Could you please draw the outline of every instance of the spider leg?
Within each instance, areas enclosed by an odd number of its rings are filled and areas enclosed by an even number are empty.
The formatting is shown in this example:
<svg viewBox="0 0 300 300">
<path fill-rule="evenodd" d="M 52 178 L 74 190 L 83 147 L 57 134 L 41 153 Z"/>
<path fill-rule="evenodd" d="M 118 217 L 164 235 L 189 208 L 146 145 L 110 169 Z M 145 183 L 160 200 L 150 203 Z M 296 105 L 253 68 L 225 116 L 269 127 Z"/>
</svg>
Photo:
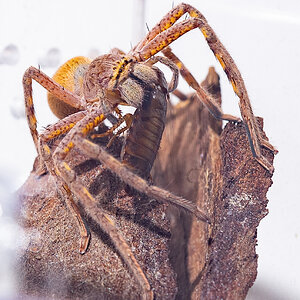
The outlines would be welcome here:
<svg viewBox="0 0 300 300">
<path fill-rule="evenodd" d="M 89 243 L 91 234 L 89 229 L 82 217 L 78 207 L 74 200 L 71 192 L 70 189 L 67 184 L 65 184 L 58 174 L 56 172 L 50 171 L 51 174 L 55 180 L 56 186 L 60 196 L 66 204 L 69 211 L 76 222 L 79 230 L 80 236 L 80 245 L 79 250 L 80 254 L 84 254 L 87 250 Z M 52 161 L 46 163 L 47 167 L 53 166 L 54 165 Z"/>
<path fill-rule="evenodd" d="M 113 134 L 113 131 L 116 129 L 125 121 L 126 125 L 125 129 L 122 129 L 117 132 L 109 141 L 107 145 L 108 149 L 110 147 L 114 139 L 129 128 L 130 127 L 132 122 L 132 118 L 133 118 L 131 114 L 127 114 L 123 116 L 121 110 L 117 107 L 115 107 L 114 111 L 116 112 L 119 117 L 120 118 L 116 118 L 113 114 L 109 114 L 105 117 L 113 124 L 111 128 L 109 128 L 106 132 L 98 134 L 93 134 L 89 137 L 93 139 L 105 137 Z M 115 49 L 119 50 L 116 48 L 115 48 Z"/>
<path fill-rule="evenodd" d="M 162 51 L 165 56 L 174 62 L 177 66 L 182 76 L 185 80 L 196 92 L 199 98 L 203 103 L 209 110 L 214 117 L 218 119 L 231 121 L 236 122 L 241 121 L 240 118 L 227 114 L 223 113 L 221 108 L 210 93 L 207 92 L 204 87 L 201 86 L 187 68 L 180 60 L 172 51 L 169 46 Z"/>
<path fill-rule="evenodd" d="M 127 125 L 119 130 L 118 131 L 109 141 L 107 145 L 107 148 L 109 148 L 116 137 L 123 133 L 124 132 L 131 127 L 131 125 L 133 121 L 133 115 L 129 113 L 127 114 L 123 117 L 125 120 L 126 124 Z"/>
<path fill-rule="evenodd" d="M 97 204 L 96 200 L 94 198 L 84 186 L 76 175 L 76 174 L 64 160 L 70 149 L 77 145 L 77 137 L 84 137 L 95 127 L 103 121 L 105 117 L 101 112 L 102 111 L 100 107 L 92 109 L 86 117 L 79 121 L 69 133 L 65 136 L 56 149 L 53 155 L 53 157 L 56 173 L 60 175 L 79 200 L 83 205 L 87 212 L 101 227 L 111 238 L 113 243 L 121 256 L 140 285 L 143 291 L 143 299 L 153 299 L 153 294 L 149 283 L 143 271 L 134 256 L 126 241 L 116 227 L 113 219 L 106 214 Z"/>
<path fill-rule="evenodd" d="M 179 75 L 178 68 L 174 62 L 170 59 L 167 57 L 157 56 L 153 56 L 155 57 L 151 57 L 146 63 L 149 65 L 152 65 L 158 62 L 159 62 L 165 65 L 170 68 L 173 74 L 170 82 L 168 85 L 168 92 L 170 92 L 170 93 L 174 91 L 178 85 L 178 79 Z"/>
<path fill-rule="evenodd" d="M 219 76 L 216 72 L 214 67 L 210 66 L 212 67 L 209 67 L 208 73 L 204 81 L 202 81 L 201 86 L 205 88 L 205 89 L 209 94 L 213 96 L 214 100 L 216 100 L 217 104 L 220 105 L 221 101 L 221 96 L 219 82 Z M 171 93 L 178 98 L 181 102 L 183 102 L 191 98 L 195 98 L 197 94 L 195 94 L 187 95 L 177 88 L 176 90 Z M 182 70 L 183 69 L 185 68 L 187 72 L 189 70 L 184 67 L 185 66 L 180 66 Z"/>
<path fill-rule="evenodd" d="M 155 186 L 150 185 L 147 181 L 130 171 L 122 164 L 116 159 L 105 151 L 102 147 L 91 142 L 90 141 L 79 136 L 76 136 L 76 146 L 80 148 L 85 154 L 94 159 L 98 159 L 120 178 L 123 181 L 137 190 L 164 203 L 169 203 L 176 206 L 181 209 L 193 214 L 200 220 L 205 222 L 210 223 L 210 218 L 193 203 L 181 197 L 175 195 L 165 190 Z"/>
<path fill-rule="evenodd" d="M 151 29 L 143 40 L 138 43 L 139 44 L 135 46 L 130 53 L 137 52 L 138 52 L 158 35 L 162 32 L 173 26 L 174 23 L 187 12 L 189 13 L 191 17 L 196 18 L 194 17 L 200 18 L 207 22 L 205 18 L 200 12 L 190 5 L 189 4 L 181 3 L 175 7 L 164 16 L 158 24 Z"/>
<path fill-rule="evenodd" d="M 91 235 L 88 227 L 81 215 L 80 211 L 77 205 L 73 199 L 72 193 L 67 185 L 62 183 L 62 181 L 58 176 L 54 176 L 61 182 L 57 183 L 59 191 L 64 191 L 61 196 L 64 201 L 65 201 L 67 206 L 73 217 L 77 222 L 78 227 L 80 235 L 80 246 L 79 250 L 80 254 L 84 254 L 87 251 Z M 59 188 L 60 184 L 61 188 Z"/>
<path fill-rule="evenodd" d="M 32 78 L 49 91 L 54 96 L 60 99 L 65 103 L 70 105 L 75 108 L 82 109 L 80 98 L 67 90 L 62 86 L 39 70 L 31 66 L 25 73 L 23 77 L 23 82 L 25 101 L 25 106 L 28 123 L 40 160 L 40 166 L 36 173 L 45 172 L 46 168 L 54 178 L 60 195 L 64 200 L 70 212 L 77 222 L 79 229 L 81 238 L 80 247 L 80 253 L 84 254 L 87 249 L 90 237 L 89 231 L 84 222 L 68 188 L 58 176 L 55 172 L 51 156 L 51 151 L 47 144 L 47 142 L 66 133 L 81 119 L 85 116 L 85 112 L 81 111 L 73 114 L 59 121 L 55 124 L 48 127 L 39 137 L 36 126 L 37 121 L 35 116 L 32 95 Z"/>
<path fill-rule="evenodd" d="M 69 211 L 77 223 L 81 239 L 80 240 L 80 244 L 79 253 L 84 254 L 87 250 L 90 238 L 90 232 L 81 215 L 78 207 L 74 201 L 71 194 L 70 190 L 66 184 L 62 180 L 58 175 L 55 169 L 52 157 L 51 151 L 47 143 L 48 142 L 70 131 L 75 125 L 78 121 L 82 119 L 86 115 L 86 111 L 81 111 L 71 115 L 46 128 L 44 132 L 40 134 L 39 139 L 39 154 L 48 171 L 53 177 L 55 181 L 58 191 L 61 197 L 65 202 Z"/>
<path fill-rule="evenodd" d="M 39 70 L 33 67 L 29 67 L 25 72 L 23 78 L 23 83 L 25 103 L 25 109 L 28 123 L 35 146 L 38 151 L 38 142 L 37 121 L 35 115 L 32 94 L 32 81 L 33 79 L 41 85 L 52 94 L 66 103 L 79 110 L 83 110 L 85 108 L 81 105 L 81 101 L 79 97 L 65 89 L 57 83 L 52 79 Z"/>
<path fill-rule="evenodd" d="M 105 137 L 109 135 L 112 135 L 114 130 L 116 130 L 124 121 L 126 124 L 126 126 L 118 131 L 110 140 L 107 146 L 108 148 L 111 144 L 113 139 L 118 136 L 125 131 L 131 126 L 132 120 L 132 116 L 131 114 L 127 114 L 123 116 L 121 115 L 120 119 L 110 128 L 105 132 L 103 133 L 97 133 L 93 134 L 90 136 L 92 139 Z"/>
<path fill-rule="evenodd" d="M 178 89 L 176 89 L 171 93 L 174 95 L 181 101 L 186 101 L 188 98 L 188 96 L 177 88 Z"/>
<path fill-rule="evenodd" d="M 166 47 L 163 51 L 162 49 L 163 54 L 174 62 L 175 62 L 182 76 L 186 81 L 196 92 L 199 98 L 209 110 L 214 117 L 218 119 L 226 120 L 236 122 L 242 121 L 239 118 L 228 114 L 224 114 L 221 109 L 219 105 L 215 100 L 210 93 L 209 93 L 200 85 L 198 83 L 194 77 L 187 68 L 182 62 L 172 51 L 170 47 Z M 269 163 L 261 154 L 261 157 L 256 156 L 255 149 L 251 147 L 252 152 L 257 161 L 264 167 L 269 170 Z M 260 140 L 259 141 L 261 145 L 269 149 L 275 153 L 277 153 L 277 151 L 269 142 L 265 140 L 259 135 Z M 270 170 L 272 171 L 273 166 Z M 251 135 L 249 139 L 251 139 Z"/>
<path fill-rule="evenodd" d="M 242 117 L 245 123 L 248 135 L 250 145 L 253 155 L 262 166 L 273 174 L 274 168 L 270 162 L 262 155 L 261 146 L 262 137 L 255 118 L 252 109 L 245 85 L 242 77 L 237 67 L 232 58 L 204 17 L 198 10 L 187 4 L 180 4 L 168 13 L 148 34 L 145 39 L 140 42 L 129 54 L 138 61 L 144 61 L 148 59 L 165 48 L 171 43 L 186 33 L 196 28 L 200 29 L 212 51 L 224 70 L 232 86 L 234 91 L 240 100 L 239 105 Z M 174 24 L 184 13 L 189 13 L 191 18 L 176 24 Z M 267 145 L 275 152 L 274 147 L 269 144 Z"/>
<path fill-rule="evenodd" d="M 105 213 L 102 209 L 97 206 L 97 202 L 84 186 L 78 180 L 73 172 L 65 164 L 64 169 L 60 168 L 61 173 L 64 178 L 67 178 L 68 184 L 73 193 L 79 198 L 88 214 L 100 225 L 102 230 L 106 232 L 110 237 L 113 243 L 141 287 L 143 291 L 144 299 L 153 299 L 153 293 L 151 289 L 150 285 L 144 273 L 136 259 L 127 243 L 116 227 L 114 220 Z"/>
<path fill-rule="evenodd" d="M 40 135 L 39 138 L 43 140 L 44 143 L 48 142 L 62 135 L 67 133 L 81 120 L 87 115 L 87 111 L 80 111 L 76 113 L 75 113 L 64 118 L 58 121 L 54 124 L 47 127 L 45 129 Z"/>
</svg>

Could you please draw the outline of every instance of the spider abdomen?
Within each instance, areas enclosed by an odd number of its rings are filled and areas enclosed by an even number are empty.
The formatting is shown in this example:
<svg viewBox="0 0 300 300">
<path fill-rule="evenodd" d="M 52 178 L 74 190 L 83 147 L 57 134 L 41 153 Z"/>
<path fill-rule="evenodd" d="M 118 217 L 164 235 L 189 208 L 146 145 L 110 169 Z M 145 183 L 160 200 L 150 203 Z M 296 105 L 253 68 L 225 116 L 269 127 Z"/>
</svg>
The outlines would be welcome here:
<svg viewBox="0 0 300 300">
<path fill-rule="evenodd" d="M 83 78 L 91 62 L 90 59 L 82 56 L 78 56 L 71 59 L 66 62 L 57 70 L 52 79 L 59 84 L 69 91 L 79 96 L 83 96 L 82 95 Z M 49 92 L 48 93 L 48 103 L 51 110 L 60 120 L 71 114 L 78 112 L 78 109 L 73 107 L 61 100 L 56 97 Z"/>
</svg>

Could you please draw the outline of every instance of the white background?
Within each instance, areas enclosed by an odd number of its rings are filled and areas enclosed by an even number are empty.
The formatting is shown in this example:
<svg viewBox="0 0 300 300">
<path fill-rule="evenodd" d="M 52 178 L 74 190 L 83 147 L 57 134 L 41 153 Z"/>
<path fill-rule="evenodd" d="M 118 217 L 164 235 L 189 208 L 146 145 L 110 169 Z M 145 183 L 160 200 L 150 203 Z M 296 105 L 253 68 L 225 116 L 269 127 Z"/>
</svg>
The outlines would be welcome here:
<svg viewBox="0 0 300 300">
<path fill-rule="evenodd" d="M 258 231 L 258 242 L 259 266 L 257 280 L 247 299 L 300 299 L 300 274 L 299 270 L 300 236 L 300 225 L 299 216 L 300 206 L 299 185 L 300 149 L 299 132 L 299 73 L 300 53 L 299 49 L 300 27 L 300 5 L 298 0 L 233 1 L 209 0 L 188 1 L 202 12 L 238 65 L 246 83 L 255 114 L 264 117 L 265 130 L 272 144 L 278 148 L 279 152 L 275 159 L 274 183 L 268 194 L 270 214 L 261 222 Z M 23 111 L 22 76 L 28 66 L 37 66 L 50 48 L 58 48 L 60 52 L 60 64 L 73 56 L 86 55 L 93 49 L 98 49 L 100 54 L 108 52 L 111 48 L 118 47 L 127 52 L 136 41 L 136 37 L 141 27 L 136 8 L 137 0 L 81 1 L 0 0 L 0 52 L 11 43 L 19 48 L 19 61 L 14 65 L 0 64 L 1 138 L 0 175 L 0 254 L 6 263 L 0 264 L 0 299 L 13 297 L 13 282 L 9 264 L 13 258 L 12 254 L 18 240 L 18 230 L 11 218 L 11 200 L 8 195 L 22 184 L 29 174 L 36 154 L 25 118 L 17 118 L 13 116 Z M 210 65 L 214 65 L 222 76 L 223 112 L 238 115 L 238 100 L 199 31 L 190 32 L 173 44 L 173 50 L 190 69 L 199 81 L 203 79 Z M 151 29 L 172 7 L 172 1 L 152 0 L 146 4 L 145 20 Z M 55 118 L 48 109 L 45 92 L 34 84 L 34 99 L 40 128 L 54 122 Z M 47 75 L 53 75 L 55 68 L 41 68 Z M 179 87 L 188 92 L 192 90 L 182 82 Z M 174 5 L 180 3 L 174 0 Z"/>
</svg>

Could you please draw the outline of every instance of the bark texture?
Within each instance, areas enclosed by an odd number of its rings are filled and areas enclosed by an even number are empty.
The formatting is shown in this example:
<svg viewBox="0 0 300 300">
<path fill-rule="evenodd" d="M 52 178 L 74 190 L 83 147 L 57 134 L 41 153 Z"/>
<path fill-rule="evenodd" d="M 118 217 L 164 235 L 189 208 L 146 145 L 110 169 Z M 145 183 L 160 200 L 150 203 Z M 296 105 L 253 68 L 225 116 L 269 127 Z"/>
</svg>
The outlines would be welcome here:
<svg viewBox="0 0 300 300">
<path fill-rule="evenodd" d="M 260 221 L 267 213 L 267 202 L 266 193 L 272 182 L 272 175 L 261 166 L 253 157 L 243 123 L 238 124 L 228 123 L 222 132 L 222 124 L 213 118 L 208 111 L 194 95 L 190 95 L 187 100 L 170 109 L 168 113 L 168 122 L 164 133 L 160 151 L 154 166 L 154 173 L 155 183 L 191 200 L 207 212 L 212 217 L 213 221 L 211 226 L 198 222 L 190 216 L 170 207 L 168 212 L 172 227 L 171 250 L 170 258 L 177 275 L 178 294 L 176 299 L 243 299 L 254 282 L 257 274 L 256 231 Z M 218 78 L 214 70 L 210 69 L 208 76 L 202 84 L 213 94 L 217 101 L 221 102 Z M 274 153 L 263 148 L 263 153 L 272 162 Z M 258 119 L 260 128 L 264 127 L 262 119 Z"/>
</svg>

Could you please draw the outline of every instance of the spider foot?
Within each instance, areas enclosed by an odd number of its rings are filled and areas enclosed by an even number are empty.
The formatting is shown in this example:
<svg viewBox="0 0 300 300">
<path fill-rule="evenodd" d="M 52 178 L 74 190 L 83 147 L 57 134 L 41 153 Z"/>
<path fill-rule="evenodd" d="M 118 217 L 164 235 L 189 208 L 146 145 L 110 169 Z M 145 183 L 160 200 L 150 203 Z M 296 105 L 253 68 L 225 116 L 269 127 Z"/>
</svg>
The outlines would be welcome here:
<svg viewBox="0 0 300 300">
<path fill-rule="evenodd" d="M 38 156 L 35 161 L 34 163 L 33 170 L 31 170 L 35 173 L 37 177 L 41 177 L 47 174 L 48 172 L 48 170 L 43 160 L 40 156 Z"/>
<path fill-rule="evenodd" d="M 271 176 L 274 172 L 274 168 L 272 164 L 268 161 L 266 157 L 262 156 L 258 157 L 256 157 L 256 159 L 262 167 L 263 167 L 270 172 Z"/>
<path fill-rule="evenodd" d="M 266 148 L 270 150 L 276 155 L 278 152 L 278 151 L 273 145 L 269 143 L 270 142 L 264 139 L 261 140 L 261 145 Z"/>
<path fill-rule="evenodd" d="M 87 235 L 83 236 L 81 236 L 80 245 L 79 251 L 81 255 L 85 254 L 89 245 L 91 235 L 90 234 L 89 232 Z"/>
<path fill-rule="evenodd" d="M 241 123 L 242 121 L 242 119 L 238 117 L 228 114 L 223 114 L 222 117 L 223 120 L 226 120 L 230 122 L 237 123 Z"/>
</svg>

